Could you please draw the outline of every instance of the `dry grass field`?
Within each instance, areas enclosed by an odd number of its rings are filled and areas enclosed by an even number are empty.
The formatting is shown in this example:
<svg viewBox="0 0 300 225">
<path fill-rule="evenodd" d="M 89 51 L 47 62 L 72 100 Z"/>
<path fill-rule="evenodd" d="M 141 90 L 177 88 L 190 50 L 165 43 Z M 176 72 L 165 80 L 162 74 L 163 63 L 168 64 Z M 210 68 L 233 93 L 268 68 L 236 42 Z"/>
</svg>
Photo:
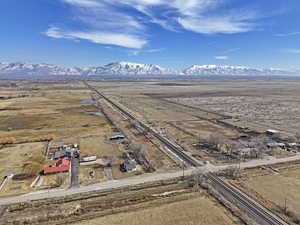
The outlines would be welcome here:
<svg viewBox="0 0 300 225">
<path fill-rule="evenodd" d="M 238 136 L 238 132 L 235 131 L 210 122 L 208 121 L 203 120 L 200 120 L 196 121 L 181 121 L 171 122 L 171 125 L 175 125 L 175 127 L 179 127 L 184 130 L 192 134 L 196 137 L 198 137 L 202 139 L 208 139 L 208 137 L 212 134 L 216 133 L 216 132 L 221 135 L 228 138 L 233 138 Z M 173 131 L 173 134 L 170 130 L 170 134 L 171 132 L 174 136 L 178 135 L 176 134 L 178 133 Z M 168 129 L 169 125 L 166 129 Z"/>
<path fill-rule="evenodd" d="M 93 168 L 89 166 L 81 166 L 80 168 L 79 175 L 80 185 L 84 185 L 89 184 L 102 182 L 107 181 L 107 178 L 105 176 L 103 168 Z M 92 177 L 90 176 L 90 172 L 93 171 L 94 171 L 94 176 Z"/>
<path fill-rule="evenodd" d="M 43 169 L 44 163 L 44 157 L 42 152 L 45 148 L 45 143 L 39 142 L 34 143 L 20 144 L 5 147 L 0 150 L 0 165 L 1 163 L 0 172 L 0 176 L 2 179 L 5 175 L 12 174 L 17 174 L 30 172 L 31 173 L 37 173 Z M 25 180 L 8 180 L 7 184 L 4 187 L 0 192 L 0 196 L 24 193 L 25 192 L 32 191 L 32 188 L 30 188 L 30 185 L 36 177 L 33 177 Z"/>
<path fill-rule="evenodd" d="M 5 147 L 0 150 L 0 165 L 1 163 L 0 172 L 0 177 L 2 177 L 10 173 L 16 174 L 17 173 L 21 173 L 26 171 L 26 162 L 34 162 L 43 161 L 44 159 L 42 152 L 45 148 L 45 143 L 39 142 L 34 143 L 20 144 Z"/>
<path fill-rule="evenodd" d="M 294 134 L 299 132 L 300 124 L 299 112 L 300 112 L 299 82 L 291 83 L 287 82 L 277 83 L 269 83 L 263 83 L 259 84 L 255 83 L 250 83 L 245 87 L 239 84 L 223 91 L 217 91 L 210 93 L 209 92 L 201 94 L 198 96 L 185 97 L 187 96 L 170 98 L 169 100 L 177 103 L 200 108 L 206 110 L 213 111 L 233 118 L 227 121 L 235 125 L 247 127 L 263 132 L 267 129 L 275 129 L 288 134 Z"/>
<path fill-rule="evenodd" d="M 47 143 L 36 141 L 46 135 L 53 135 L 52 146 L 76 143 L 80 144 L 81 156 L 114 157 L 114 163 L 111 170 L 113 179 L 121 179 L 130 176 L 144 176 L 146 170 L 141 164 L 138 171 L 122 174 L 118 165 L 123 162 L 122 153 L 128 150 L 128 141 L 142 142 L 147 151 L 147 157 L 156 174 L 180 169 L 178 162 L 167 155 L 163 145 L 149 134 L 144 134 L 137 128 L 130 127 L 132 121 L 127 120 L 117 111 L 100 98 L 97 105 L 102 107 L 103 114 L 94 115 L 100 110 L 94 103 L 82 103 L 82 100 L 91 100 L 91 93 L 83 83 L 74 81 L 54 81 L 50 82 L 18 81 L 16 87 L 6 87 L 0 90 L 0 96 L 5 97 L 0 99 L 0 139 L 13 138 L 17 143 L 0 147 L 0 178 L 9 173 L 25 173 L 33 165 L 35 177 L 21 181 L 10 180 L 1 192 L 0 196 L 19 194 L 30 191 L 55 187 L 58 178 L 63 178 L 62 189 L 70 185 L 70 173 L 43 176 L 42 183 L 34 190 L 30 185 L 41 169 L 54 161 L 44 159 L 43 152 Z M 209 137 L 219 135 L 227 140 L 236 139 L 245 133 L 240 130 L 222 121 L 238 126 L 249 127 L 252 131 L 262 132 L 271 128 L 279 130 L 289 135 L 294 135 L 300 131 L 300 82 L 278 81 L 237 81 L 232 81 L 158 82 L 90 82 L 90 84 L 114 100 L 126 107 L 137 116 L 146 121 L 157 130 L 182 146 L 196 157 L 217 164 L 232 162 L 219 152 L 204 146 L 208 141 Z M 166 191 L 159 187 L 150 191 L 120 193 L 76 202 L 65 202 L 66 210 L 77 210 L 77 206 L 92 217 L 74 213 L 74 218 L 63 217 L 62 221 L 75 218 L 88 219 L 77 224 L 182 224 L 225 225 L 240 223 L 216 202 L 205 194 L 187 192 L 168 196 L 156 196 Z M 299 197 L 299 168 L 291 168 L 272 172 L 263 176 L 257 176 L 257 170 L 242 181 L 242 186 L 250 193 L 260 196 L 279 205 L 286 199 L 290 209 L 296 212 L 300 212 Z M 107 171 L 98 165 L 92 164 L 81 164 L 79 176 L 80 185 L 108 181 Z M 126 134 L 125 142 L 108 140 L 111 136 L 120 133 Z M 61 216 L 57 208 L 44 205 L 44 212 L 51 210 Z M 275 157 L 284 157 L 289 154 L 278 152 Z M 109 124 L 108 117 L 117 125 Z M 34 213 L 39 214 L 39 209 L 34 209 Z"/>
<path fill-rule="evenodd" d="M 221 208 L 209 198 L 204 196 L 196 196 L 192 194 L 191 199 L 178 201 L 160 205 L 154 207 L 143 209 L 142 208 L 136 211 L 116 214 L 102 217 L 94 219 L 87 221 L 83 221 L 76 224 L 85 225 L 97 224 L 108 225 L 129 225 L 127 224 L 136 225 L 142 224 L 147 225 L 160 225 L 162 224 L 167 225 L 176 224 L 199 225 L 229 225 L 238 224 L 238 222 L 223 209 Z"/>
<path fill-rule="evenodd" d="M 259 196 L 271 202 L 280 207 L 284 208 L 286 202 L 288 210 L 295 212 L 299 217 L 300 215 L 300 179 L 300 168 L 298 165 L 297 167 L 285 168 L 276 170 L 279 172 L 268 173 L 264 175 L 259 176 L 255 176 L 257 172 L 250 176 L 248 173 L 248 178 L 244 181 L 241 182 L 242 187 L 251 194 L 255 196 Z"/>
<path fill-rule="evenodd" d="M 212 156 L 205 153 L 205 149 L 194 148 L 193 144 L 200 142 L 205 143 L 211 135 L 218 135 L 222 136 L 226 139 L 234 139 L 244 135 L 238 127 L 244 128 L 247 127 L 252 131 L 262 133 L 269 129 L 275 129 L 281 131 L 282 134 L 288 136 L 295 136 L 300 131 L 300 119 L 299 115 L 300 105 L 300 82 L 282 81 L 258 81 L 252 80 L 246 81 L 237 80 L 235 81 L 216 81 L 174 82 L 149 82 L 91 83 L 105 94 L 126 107 L 136 115 L 148 122 L 158 130 L 179 143 L 182 143 L 190 149 L 194 155 L 198 155 L 201 159 L 208 160 L 214 163 L 223 163 L 223 160 L 216 159 Z M 290 153 L 279 151 L 273 151 L 274 157 L 286 157 Z"/>
<path fill-rule="evenodd" d="M 0 219 L 0 223 L 10 221 L 12 225 L 24 221 L 29 221 L 33 224 L 113 224 L 167 224 L 180 224 L 227 225 L 240 224 L 240 220 L 232 215 L 228 210 L 224 208 L 204 190 L 200 189 L 195 190 L 185 184 L 174 181 L 168 184 L 151 187 L 154 184 L 148 184 L 140 185 L 136 187 L 132 186 L 130 189 L 116 190 L 109 194 L 97 192 L 71 196 L 58 199 L 44 200 L 30 202 L 23 204 L 16 204 L 9 206 Z"/>
<path fill-rule="evenodd" d="M 0 161 L 2 165 L 0 169 L 0 183 L 5 175 L 11 173 L 17 174 L 22 173 L 31 172 L 36 175 L 35 177 L 21 181 L 10 180 L 0 192 L 0 195 L 15 194 L 35 190 L 29 187 L 32 182 L 38 174 L 43 168 L 55 162 L 49 160 L 45 160 L 43 153 L 46 147 L 47 142 L 35 142 L 41 137 L 49 135 L 53 136 L 52 146 L 59 146 L 65 144 L 77 143 L 81 145 L 82 156 L 89 156 L 94 155 L 101 157 L 108 155 L 117 155 L 121 154 L 117 147 L 106 141 L 111 135 L 115 134 L 104 116 L 92 114 L 99 111 L 94 104 L 87 104 L 81 101 L 91 99 L 90 91 L 84 87 L 82 83 L 68 83 L 60 84 L 58 83 L 46 84 L 24 83 L 20 82 L 18 88 L 6 88 L 0 91 L 0 96 L 9 98 L 0 100 L 0 139 L 13 138 L 17 143 L 22 142 L 22 144 L 7 145 L 0 149 Z M 58 175 L 43 176 L 42 182 L 38 188 L 44 188 L 55 187 L 56 180 Z M 98 169 L 94 182 L 99 182 L 105 180 L 103 173 L 103 169 Z M 69 174 L 62 174 L 64 181 L 61 187 L 67 187 L 70 181 Z M 81 177 L 81 183 L 86 183 L 87 178 L 83 169 Z M 26 167 L 34 167 L 34 171 L 26 171 Z"/>
<path fill-rule="evenodd" d="M 191 145 L 200 140 L 206 140 L 209 136 L 218 134 L 230 139 L 238 137 L 240 133 L 236 130 L 216 122 L 216 120 L 223 120 L 241 126 L 246 126 L 258 131 L 263 131 L 270 128 L 274 128 L 294 135 L 300 128 L 298 115 L 300 101 L 299 96 L 300 82 L 276 81 L 261 82 L 255 81 L 236 81 L 228 82 L 196 81 L 192 83 L 188 82 L 89 82 L 94 86 L 132 111 L 138 116 L 151 123 L 158 130 L 180 143 L 184 142 L 196 155 L 196 151 Z M 92 114 L 98 111 L 94 104 L 82 104 L 81 100 L 91 99 L 91 92 L 80 82 L 41 82 L 19 81 L 16 87 L 6 87 L 1 89 L 0 96 L 11 97 L 0 101 L 0 138 L 12 137 L 19 141 L 29 141 L 44 135 L 54 134 L 53 146 L 72 143 L 80 143 L 82 155 L 95 155 L 99 157 L 110 155 L 119 155 L 124 151 L 120 147 L 109 142 L 108 138 L 116 133 L 108 123 L 104 116 Z M 169 163 L 162 152 L 157 150 L 154 145 L 149 144 L 149 151 L 161 172 L 167 169 Z M 115 119 L 121 126 L 126 127 L 126 123 L 116 112 L 112 112 Z M 138 138 L 139 141 L 146 141 L 142 138 Z M 129 131 L 129 137 L 134 137 Z"/>
</svg>

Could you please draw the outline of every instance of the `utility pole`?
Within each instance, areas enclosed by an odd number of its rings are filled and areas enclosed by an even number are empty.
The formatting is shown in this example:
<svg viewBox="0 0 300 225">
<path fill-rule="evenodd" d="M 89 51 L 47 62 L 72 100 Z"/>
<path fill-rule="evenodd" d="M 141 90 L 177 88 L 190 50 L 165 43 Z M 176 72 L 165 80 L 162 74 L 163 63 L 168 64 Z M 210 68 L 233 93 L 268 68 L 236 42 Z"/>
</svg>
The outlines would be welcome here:
<svg viewBox="0 0 300 225">
<path fill-rule="evenodd" d="M 285 196 L 284 203 L 284 212 L 286 215 L 287 211 L 287 198 Z"/>
<path fill-rule="evenodd" d="M 182 163 L 182 179 L 184 179 L 185 173 L 185 166 L 183 162 Z"/>
<path fill-rule="evenodd" d="M 74 151 L 71 157 L 71 183 L 70 188 L 79 187 L 79 166 L 80 154 L 78 150 L 78 149 Z"/>
<path fill-rule="evenodd" d="M 239 155 L 239 170 L 240 172 L 241 164 L 241 155 Z"/>
</svg>

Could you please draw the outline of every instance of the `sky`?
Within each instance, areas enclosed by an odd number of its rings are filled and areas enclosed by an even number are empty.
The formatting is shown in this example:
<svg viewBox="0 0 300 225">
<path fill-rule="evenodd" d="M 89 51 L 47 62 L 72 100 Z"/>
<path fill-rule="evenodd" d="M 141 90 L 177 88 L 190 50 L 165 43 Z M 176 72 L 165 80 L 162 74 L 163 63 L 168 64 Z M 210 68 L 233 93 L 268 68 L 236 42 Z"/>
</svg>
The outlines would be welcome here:
<svg viewBox="0 0 300 225">
<path fill-rule="evenodd" d="M 194 65 L 214 64 L 219 65 L 241 65 L 260 68 L 272 68 L 300 69 L 300 0 L 253 0 L 249 1 L 241 0 L 0 0 L 0 61 L 39 63 L 49 63 L 64 66 L 101 66 L 111 62 L 124 61 L 155 64 L 166 67 L 181 69 Z"/>
</svg>

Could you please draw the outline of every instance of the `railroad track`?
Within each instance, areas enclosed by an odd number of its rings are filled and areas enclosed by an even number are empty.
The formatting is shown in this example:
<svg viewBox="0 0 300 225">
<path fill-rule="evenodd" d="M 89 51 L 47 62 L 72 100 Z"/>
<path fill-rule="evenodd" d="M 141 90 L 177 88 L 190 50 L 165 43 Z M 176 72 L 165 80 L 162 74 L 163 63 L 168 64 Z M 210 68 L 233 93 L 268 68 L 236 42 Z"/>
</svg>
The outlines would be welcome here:
<svg viewBox="0 0 300 225">
<path fill-rule="evenodd" d="M 202 166 L 204 165 L 193 157 L 189 155 L 184 151 L 182 147 L 174 143 L 167 138 L 161 135 L 160 133 L 150 126 L 145 122 L 138 118 L 130 112 L 122 107 L 121 106 L 105 96 L 96 89 L 90 85 L 86 83 L 85 83 L 88 87 L 101 97 L 111 104 L 114 107 L 124 115 L 130 119 L 131 119 L 137 122 L 145 131 L 149 132 L 167 147 L 185 163 L 186 165 L 194 167 Z"/>
<path fill-rule="evenodd" d="M 284 221 L 273 213 L 267 209 L 256 202 L 244 193 L 239 190 L 221 179 L 215 175 L 211 173 L 207 173 L 206 176 L 212 183 L 213 186 L 229 200 L 233 202 L 240 208 L 245 211 L 248 215 L 260 224 L 263 225 L 288 225 L 288 223 Z"/>
<path fill-rule="evenodd" d="M 221 179 L 215 175 L 209 172 L 206 176 L 220 193 L 222 193 L 224 197 L 233 202 L 241 209 L 246 212 L 249 216 L 262 225 L 290 225 L 264 207 L 236 188 Z M 187 165 L 195 167 L 203 166 L 203 164 L 186 153 L 182 148 L 182 147 L 174 143 L 167 138 L 163 136 L 157 131 L 146 123 L 119 105 L 108 98 L 93 87 L 86 83 L 85 83 L 88 87 L 108 102 L 114 107 L 118 110 L 124 115 L 133 120 L 139 123 L 140 126 L 159 140 L 171 150 L 175 154 Z"/>
</svg>

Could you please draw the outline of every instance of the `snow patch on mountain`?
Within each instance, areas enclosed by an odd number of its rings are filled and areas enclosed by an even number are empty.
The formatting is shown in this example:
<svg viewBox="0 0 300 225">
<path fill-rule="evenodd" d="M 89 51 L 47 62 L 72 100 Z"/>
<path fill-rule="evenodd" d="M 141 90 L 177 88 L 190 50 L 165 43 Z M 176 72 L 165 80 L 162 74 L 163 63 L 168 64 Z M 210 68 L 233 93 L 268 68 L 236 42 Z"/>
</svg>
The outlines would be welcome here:
<svg viewBox="0 0 300 225">
<path fill-rule="evenodd" d="M 117 62 L 108 64 L 104 66 L 94 67 L 86 67 L 82 68 L 76 67 L 68 68 L 60 67 L 55 65 L 42 63 L 40 64 L 22 63 L 18 62 L 12 63 L 4 62 L 0 63 L 0 74 L 5 75 L 76 75 L 191 75 L 195 76 L 228 75 L 300 75 L 300 71 L 289 71 L 275 68 L 263 69 L 252 68 L 243 66 L 231 66 L 209 65 L 194 65 L 181 71 L 161 67 L 157 65 L 149 64 L 144 64 L 128 62 Z"/>
<path fill-rule="evenodd" d="M 229 66 L 209 65 L 194 65 L 184 70 L 183 71 L 184 74 L 189 75 L 288 75 L 292 72 L 279 69 L 272 68 L 266 69 L 261 69 L 253 68 L 242 66 Z"/>
</svg>

